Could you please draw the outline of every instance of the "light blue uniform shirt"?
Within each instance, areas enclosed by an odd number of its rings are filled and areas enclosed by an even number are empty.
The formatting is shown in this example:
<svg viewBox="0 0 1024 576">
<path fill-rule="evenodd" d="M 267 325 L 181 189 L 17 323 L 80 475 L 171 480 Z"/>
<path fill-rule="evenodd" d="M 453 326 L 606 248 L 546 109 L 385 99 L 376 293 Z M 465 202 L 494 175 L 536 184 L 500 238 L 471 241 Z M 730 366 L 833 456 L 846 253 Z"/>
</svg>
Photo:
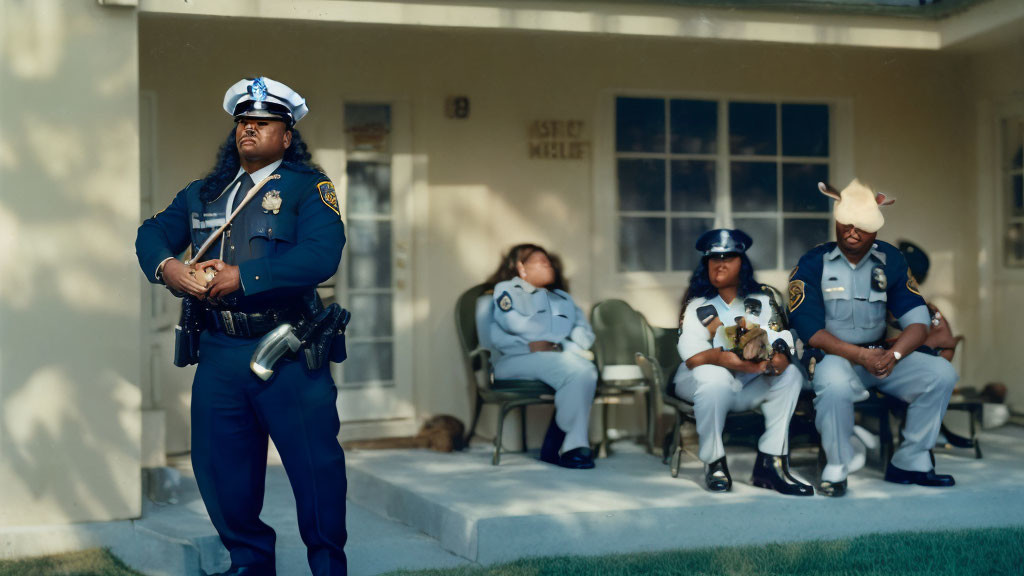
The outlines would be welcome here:
<svg viewBox="0 0 1024 576">
<path fill-rule="evenodd" d="M 546 341 L 561 344 L 567 352 L 575 347 L 586 350 L 594 344 L 594 333 L 586 317 L 567 292 L 534 287 L 520 277 L 495 284 L 492 313 L 494 320 L 490 328 L 490 345 L 497 354 L 504 356 L 520 355 L 529 353 L 529 342 Z"/>
</svg>

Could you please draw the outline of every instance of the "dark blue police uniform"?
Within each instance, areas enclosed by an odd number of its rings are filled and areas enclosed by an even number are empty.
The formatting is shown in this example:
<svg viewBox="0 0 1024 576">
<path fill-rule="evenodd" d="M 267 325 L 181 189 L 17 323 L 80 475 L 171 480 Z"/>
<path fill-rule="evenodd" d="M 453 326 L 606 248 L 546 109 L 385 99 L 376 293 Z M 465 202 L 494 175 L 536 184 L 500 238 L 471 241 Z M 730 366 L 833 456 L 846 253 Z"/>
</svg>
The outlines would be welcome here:
<svg viewBox="0 0 1024 576">
<path fill-rule="evenodd" d="M 305 165 L 283 162 L 272 172 L 280 178 L 268 181 L 205 256 L 239 266 L 242 289 L 212 307 L 200 340 L 199 361 L 192 389 L 192 461 L 198 485 L 212 521 L 231 556 L 232 568 L 246 574 L 274 574 L 275 531 L 259 519 L 264 495 L 269 436 L 279 452 L 295 496 L 300 531 L 313 574 L 346 574 L 345 515 L 346 479 L 344 453 L 337 440 L 340 424 L 336 406 L 337 392 L 328 363 L 311 372 L 304 362 L 284 358 L 269 383 L 259 379 L 248 366 L 260 337 L 272 327 L 248 319 L 289 319 L 317 285 L 332 276 L 338 269 L 345 237 L 334 187 L 324 174 Z M 203 181 L 199 179 L 177 194 L 170 206 L 141 224 L 135 244 L 140 265 L 151 282 L 159 282 L 156 273 L 160 263 L 192 246 L 193 252 L 219 227 L 243 195 L 235 193 L 234 206 L 230 205 L 234 181 L 214 200 L 203 203 L 199 194 Z"/>
</svg>

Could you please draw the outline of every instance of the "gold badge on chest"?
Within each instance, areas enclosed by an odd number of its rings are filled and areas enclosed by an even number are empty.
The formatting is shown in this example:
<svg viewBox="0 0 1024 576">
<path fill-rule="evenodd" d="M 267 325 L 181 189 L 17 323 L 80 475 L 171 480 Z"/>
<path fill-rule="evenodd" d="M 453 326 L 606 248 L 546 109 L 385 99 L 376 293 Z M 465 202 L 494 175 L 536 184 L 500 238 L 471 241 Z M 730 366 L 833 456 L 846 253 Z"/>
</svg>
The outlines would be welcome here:
<svg viewBox="0 0 1024 576">
<path fill-rule="evenodd" d="M 265 213 L 279 214 L 282 202 L 279 190 L 271 190 L 264 194 L 261 205 Z"/>
</svg>

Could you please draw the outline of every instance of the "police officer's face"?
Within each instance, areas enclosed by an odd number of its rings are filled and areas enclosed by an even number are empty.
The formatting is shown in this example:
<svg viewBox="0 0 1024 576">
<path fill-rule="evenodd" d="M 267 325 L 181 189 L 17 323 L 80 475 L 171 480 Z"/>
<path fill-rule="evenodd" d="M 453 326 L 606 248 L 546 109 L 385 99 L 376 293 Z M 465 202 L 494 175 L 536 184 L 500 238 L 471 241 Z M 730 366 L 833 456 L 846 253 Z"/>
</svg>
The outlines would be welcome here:
<svg viewBox="0 0 1024 576">
<path fill-rule="evenodd" d="M 517 264 L 517 268 L 521 277 L 532 285 L 539 287 L 545 287 L 551 285 L 555 280 L 555 272 L 552 264 L 547 255 L 539 251 L 535 251 L 528 256 L 526 260 Z"/>
<path fill-rule="evenodd" d="M 837 242 L 842 252 L 849 255 L 863 255 L 870 249 L 876 239 L 877 233 L 868 233 L 852 225 L 836 222 L 836 232 Z"/>
<path fill-rule="evenodd" d="M 237 121 L 235 138 L 239 154 L 248 161 L 265 160 L 271 162 L 283 157 L 285 150 L 290 146 L 292 134 L 284 122 L 262 118 L 249 118 L 243 117 Z"/>
<path fill-rule="evenodd" d="M 717 289 L 738 286 L 741 266 L 741 260 L 738 254 L 731 253 L 722 255 L 712 255 L 708 257 L 707 264 L 708 274 L 710 283 Z"/>
</svg>

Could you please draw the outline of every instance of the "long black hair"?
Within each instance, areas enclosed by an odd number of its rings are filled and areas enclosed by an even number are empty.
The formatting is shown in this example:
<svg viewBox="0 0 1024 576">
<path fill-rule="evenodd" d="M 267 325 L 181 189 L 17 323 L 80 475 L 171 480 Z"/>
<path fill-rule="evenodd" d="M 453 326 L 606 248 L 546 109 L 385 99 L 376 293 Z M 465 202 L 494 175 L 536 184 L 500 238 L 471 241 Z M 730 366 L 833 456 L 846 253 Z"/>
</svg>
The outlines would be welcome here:
<svg viewBox="0 0 1024 576">
<path fill-rule="evenodd" d="M 215 165 L 203 179 L 203 184 L 200 190 L 200 200 L 205 203 L 215 200 L 222 192 L 226 186 L 234 180 L 240 167 L 240 161 L 235 139 L 236 130 L 234 126 L 220 147 Z M 302 166 L 322 172 L 321 168 L 312 162 L 312 157 L 298 130 L 294 128 L 288 128 L 292 133 L 291 145 L 284 151 L 283 162 Z"/>
<path fill-rule="evenodd" d="M 693 298 L 712 298 L 718 295 L 718 291 L 710 282 L 707 263 L 709 257 L 702 257 L 699 263 L 691 276 L 689 285 L 684 295 L 680 313 L 680 324 L 687 305 Z M 738 253 L 741 263 L 739 274 L 739 284 L 737 288 L 737 297 L 744 297 L 750 294 L 761 292 L 761 285 L 755 280 L 753 267 L 746 253 Z"/>
<path fill-rule="evenodd" d="M 546 255 L 551 263 L 555 275 L 554 280 L 550 285 L 542 287 L 553 290 L 558 289 L 569 292 L 568 283 L 565 279 L 562 270 L 563 266 L 560 257 L 535 244 L 524 243 L 512 247 L 502 258 L 501 262 L 496 270 L 485 282 L 492 290 L 497 283 L 518 277 L 517 263 L 524 263 L 534 253 L 538 251 Z"/>
</svg>

